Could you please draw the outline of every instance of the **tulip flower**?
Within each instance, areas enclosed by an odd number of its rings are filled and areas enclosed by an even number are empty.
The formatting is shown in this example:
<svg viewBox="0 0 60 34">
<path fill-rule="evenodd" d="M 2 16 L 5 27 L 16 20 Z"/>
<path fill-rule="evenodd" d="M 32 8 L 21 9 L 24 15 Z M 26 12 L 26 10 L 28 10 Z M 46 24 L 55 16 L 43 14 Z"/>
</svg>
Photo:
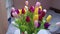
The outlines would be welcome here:
<svg viewBox="0 0 60 34">
<path fill-rule="evenodd" d="M 34 14 L 38 14 L 38 7 L 36 7 L 34 13 Z"/>
<path fill-rule="evenodd" d="M 38 22 L 38 27 L 36 28 L 39 28 L 41 24 L 42 23 Z"/>
<path fill-rule="evenodd" d="M 15 11 L 15 8 L 13 7 L 12 6 L 11 11 Z"/>
<path fill-rule="evenodd" d="M 51 22 L 50 21 L 52 17 L 50 14 L 46 19 L 47 22 Z"/>
<path fill-rule="evenodd" d="M 41 10 L 42 12 L 42 6 L 39 6 L 39 7 Z"/>
<path fill-rule="evenodd" d="M 36 7 L 38 7 L 42 4 L 40 2 L 36 2 Z"/>
<path fill-rule="evenodd" d="M 18 9 L 14 10 L 18 13 L 16 14 L 19 14 L 19 10 Z"/>
<path fill-rule="evenodd" d="M 17 17 L 18 16 L 17 12 L 12 12 L 11 15 L 13 17 Z"/>
<path fill-rule="evenodd" d="M 23 14 L 22 13 L 22 9 L 19 9 L 19 15 Z"/>
<path fill-rule="evenodd" d="M 27 12 L 28 10 L 28 6 L 25 6 L 25 8 L 24 8 Z"/>
<path fill-rule="evenodd" d="M 38 18 L 39 18 L 39 21 L 42 21 L 43 18 L 40 14 Z"/>
<path fill-rule="evenodd" d="M 44 17 L 46 13 L 43 11 L 42 10 L 40 16 Z"/>
<path fill-rule="evenodd" d="M 48 11 L 45 9 L 42 10 L 46 13 Z"/>
<path fill-rule="evenodd" d="M 25 2 L 25 3 L 27 7 L 29 2 L 27 1 L 25 1 Z"/>
<path fill-rule="evenodd" d="M 30 17 L 28 15 L 26 18 L 26 22 L 30 22 Z"/>
<path fill-rule="evenodd" d="M 34 23 L 35 28 L 39 27 L 38 26 L 38 20 L 35 20 Z"/>
<path fill-rule="evenodd" d="M 25 9 L 22 9 L 22 14 L 25 14 Z"/>
<path fill-rule="evenodd" d="M 34 11 L 34 6 L 31 6 L 29 9 L 29 11 L 33 13 Z"/>
<path fill-rule="evenodd" d="M 34 22 L 36 20 L 38 20 L 38 14 L 36 15 L 34 15 L 33 18 Z"/>
<path fill-rule="evenodd" d="M 12 18 L 13 17 L 17 17 L 19 13 L 18 9 L 16 9 L 13 7 L 12 6 L 11 13 Z"/>
<path fill-rule="evenodd" d="M 24 34 L 27 34 L 27 31 L 25 31 Z"/>
<path fill-rule="evenodd" d="M 51 25 L 49 23 L 45 23 L 44 26 L 45 30 L 46 29 Z"/>
<path fill-rule="evenodd" d="M 39 7 L 38 14 L 41 14 L 41 9 Z"/>
</svg>

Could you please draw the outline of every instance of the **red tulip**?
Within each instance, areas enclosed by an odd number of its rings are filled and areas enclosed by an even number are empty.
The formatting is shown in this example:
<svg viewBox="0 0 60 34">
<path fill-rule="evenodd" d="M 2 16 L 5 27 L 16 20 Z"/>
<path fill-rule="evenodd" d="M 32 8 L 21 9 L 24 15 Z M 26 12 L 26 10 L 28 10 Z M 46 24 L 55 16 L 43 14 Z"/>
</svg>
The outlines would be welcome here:
<svg viewBox="0 0 60 34">
<path fill-rule="evenodd" d="M 39 16 L 39 20 L 42 21 L 43 18 L 40 14 Z"/>
<path fill-rule="evenodd" d="M 23 8 L 22 10 L 22 14 L 25 14 L 25 10 Z"/>
<path fill-rule="evenodd" d="M 28 15 L 26 18 L 26 22 L 30 22 L 30 17 Z"/>
<path fill-rule="evenodd" d="M 43 17 L 45 16 L 45 12 L 43 11 L 42 10 L 40 15 Z"/>
</svg>

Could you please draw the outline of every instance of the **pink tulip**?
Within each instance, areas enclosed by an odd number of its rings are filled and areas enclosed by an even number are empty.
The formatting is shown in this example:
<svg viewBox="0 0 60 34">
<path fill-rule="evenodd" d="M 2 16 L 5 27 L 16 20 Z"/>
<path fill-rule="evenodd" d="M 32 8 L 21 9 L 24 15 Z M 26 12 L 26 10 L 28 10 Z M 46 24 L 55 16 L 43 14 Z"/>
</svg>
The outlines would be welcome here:
<svg viewBox="0 0 60 34">
<path fill-rule="evenodd" d="M 11 9 L 11 16 L 13 17 L 17 17 L 19 13 L 19 10 L 14 8 L 13 6 Z"/>
<path fill-rule="evenodd" d="M 36 7 L 38 7 L 42 4 L 40 2 L 36 2 Z"/>
<path fill-rule="evenodd" d="M 25 1 L 25 3 L 27 6 L 29 2 L 27 1 Z"/>
<path fill-rule="evenodd" d="M 39 27 L 38 26 L 38 20 L 35 20 L 34 23 L 35 28 Z"/>
</svg>

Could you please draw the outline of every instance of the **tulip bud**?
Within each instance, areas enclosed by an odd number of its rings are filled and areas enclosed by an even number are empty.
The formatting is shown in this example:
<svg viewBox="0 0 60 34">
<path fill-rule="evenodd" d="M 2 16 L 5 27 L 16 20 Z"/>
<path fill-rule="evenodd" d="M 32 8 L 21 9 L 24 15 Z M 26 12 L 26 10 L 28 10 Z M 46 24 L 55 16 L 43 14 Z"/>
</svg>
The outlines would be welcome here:
<svg viewBox="0 0 60 34">
<path fill-rule="evenodd" d="M 40 14 L 39 17 L 39 21 L 42 21 L 43 18 Z"/>
<path fill-rule="evenodd" d="M 40 27 L 41 23 L 39 21 L 38 24 L 38 29 Z"/>
<path fill-rule="evenodd" d="M 22 9 L 19 9 L 19 15 L 23 14 L 22 13 Z"/>
<path fill-rule="evenodd" d="M 36 6 L 34 13 L 34 14 L 38 14 L 38 8 Z"/>
<path fill-rule="evenodd" d="M 39 7 L 42 12 L 42 6 L 39 6 Z"/>
<path fill-rule="evenodd" d="M 45 30 L 46 29 L 51 25 L 49 23 L 45 23 L 44 26 Z"/>
<path fill-rule="evenodd" d="M 30 17 L 28 15 L 26 18 L 26 22 L 30 22 Z"/>
<path fill-rule="evenodd" d="M 22 14 L 25 14 L 25 10 L 23 8 L 22 10 Z"/>
<path fill-rule="evenodd" d="M 13 11 L 15 11 L 15 8 L 13 7 L 10 9 Z"/>
<path fill-rule="evenodd" d="M 19 10 L 18 9 L 14 10 L 18 13 L 16 14 L 19 14 Z"/>
<path fill-rule="evenodd" d="M 38 14 L 41 14 L 41 9 L 39 7 Z"/>
<path fill-rule="evenodd" d="M 11 15 L 13 17 L 17 17 L 18 16 L 17 12 L 12 12 Z"/>
<path fill-rule="evenodd" d="M 34 6 L 31 6 L 29 9 L 29 11 L 33 13 L 34 11 Z"/>
<path fill-rule="evenodd" d="M 45 9 L 42 10 L 46 13 L 48 11 Z"/>
<path fill-rule="evenodd" d="M 38 7 L 42 4 L 40 2 L 36 2 L 36 7 Z"/>
<path fill-rule="evenodd" d="M 50 21 L 52 17 L 50 14 L 46 19 L 47 22 L 51 22 Z"/>
<path fill-rule="evenodd" d="M 24 33 L 24 34 L 28 34 L 26 30 Z"/>
<path fill-rule="evenodd" d="M 40 16 L 44 17 L 46 13 L 43 11 L 42 10 Z"/>
<path fill-rule="evenodd" d="M 25 6 L 25 10 L 27 11 L 28 10 L 28 6 Z"/>
<path fill-rule="evenodd" d="M 27 1 L 25 1 L 25 2 L 25 3 L 27 7 L 29 2 Z"/>
<path fill-rule="evenodd" d="M 38 26 L 38 20 L 35 20 L 34 23 L 35 28 L 39 27 Z"/>
<path fill-rule="evenodd" d="M 36 20 L 38 20 L 38 14 L 36 16 L 35 14 L 33 18 L 34 22 Z"/>
</svg>

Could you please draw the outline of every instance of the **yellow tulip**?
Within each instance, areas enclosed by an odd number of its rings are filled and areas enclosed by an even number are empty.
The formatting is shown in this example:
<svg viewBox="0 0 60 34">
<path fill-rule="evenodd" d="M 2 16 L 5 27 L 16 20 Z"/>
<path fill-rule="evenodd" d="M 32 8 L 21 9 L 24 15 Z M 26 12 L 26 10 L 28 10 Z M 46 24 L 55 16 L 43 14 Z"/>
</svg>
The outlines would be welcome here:
<svg viewBox="0 0 60 34">
<path fill-rule="evenodd" d="M 36 21 L 34 20 L 38 20 L 38 14 L 37 14 L 33 16 L 33 20 Z"/>
<path fill-rule="evenodd" d="M 23 14 L 22 13 L 22 9 L 19 9 L 19 15 Z"/>
<path fill-rule="evenodd" d="M 36 7 L 34 13 L 34 14 L 38 14 L 38 7 Z"/>
<path fill-rule="evenodd" d="M 52 17 L 50 14 L 46 19 L 47 22 L 51 22 L 50 21 Z"/>
<path fill-rule="evenodd" d="M 38 7 L 42 10 L 42 6 Z"/>
</svg>

